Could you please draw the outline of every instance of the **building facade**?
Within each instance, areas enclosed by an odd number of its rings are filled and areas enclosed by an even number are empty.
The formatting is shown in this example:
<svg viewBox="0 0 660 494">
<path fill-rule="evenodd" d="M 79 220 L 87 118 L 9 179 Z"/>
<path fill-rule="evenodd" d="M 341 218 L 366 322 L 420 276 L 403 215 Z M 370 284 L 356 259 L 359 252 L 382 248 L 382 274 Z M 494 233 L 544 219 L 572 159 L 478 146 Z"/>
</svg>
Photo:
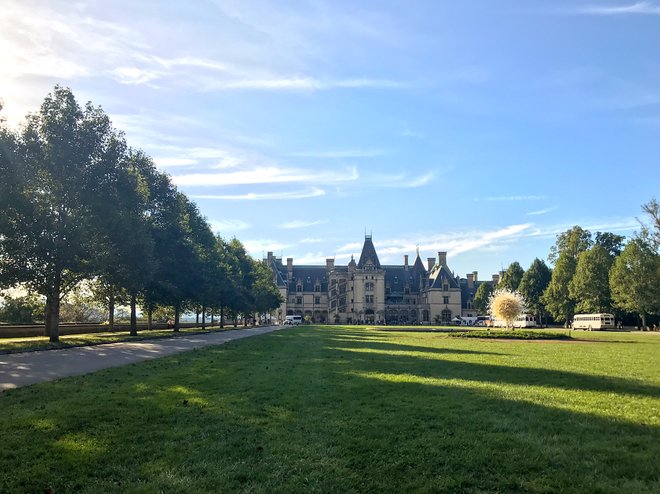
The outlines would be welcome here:
<svg viewBox="0 0 660 494">
<path fill-rule="evenodd" d="M 403 265 L 381 265 L 371 235 L 366 235 L 358 262 L 352 257 L 350 262 L 344 266 L 335 265 L 334 259 L 327 259 L 325 265 L 294 265 L 293 258 L 287 258 L 286 265 L 270 251 L 264 261 L 273 270 L 273 276 L 284 301 L 273 316 L 281 323 L 287 315 L 300 315 L 307 321 L 316 323 L 357 324 L 450 324 L 456 317 L 476 315 L 472 302 L 479 284 L 476 272 L 470 273 L 465 280 L 455 276 L 447 265 L 447 252 L 438 252 L 438 257 L 428 258 L 425 266 L 417 252 L 414 262 L 410 263 L 408 255 L 404 255 Z"/>
</svg>

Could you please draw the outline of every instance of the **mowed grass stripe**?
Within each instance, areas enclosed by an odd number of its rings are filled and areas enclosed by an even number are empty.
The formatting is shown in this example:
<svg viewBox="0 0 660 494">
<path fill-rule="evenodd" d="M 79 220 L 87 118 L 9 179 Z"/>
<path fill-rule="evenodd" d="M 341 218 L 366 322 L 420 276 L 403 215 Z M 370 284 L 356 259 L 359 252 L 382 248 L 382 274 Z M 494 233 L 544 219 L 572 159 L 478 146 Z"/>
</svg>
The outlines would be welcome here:
<svg viewBox="0 0 660 494">
<path fill-rule="evenodd" d="M 660 492 L 660 419 L 659 338 L 655 335 L 597 333 L 579 336 L 587 342 L 488 341 L 447 337 L 443 334 L 385 332 L 349 327 L 302 327 L 149 362 L 10 391 L 0 395 L 0 492 L 39 492 L 50 486 L 57 492 L 632 492 Z"/>
</svg>

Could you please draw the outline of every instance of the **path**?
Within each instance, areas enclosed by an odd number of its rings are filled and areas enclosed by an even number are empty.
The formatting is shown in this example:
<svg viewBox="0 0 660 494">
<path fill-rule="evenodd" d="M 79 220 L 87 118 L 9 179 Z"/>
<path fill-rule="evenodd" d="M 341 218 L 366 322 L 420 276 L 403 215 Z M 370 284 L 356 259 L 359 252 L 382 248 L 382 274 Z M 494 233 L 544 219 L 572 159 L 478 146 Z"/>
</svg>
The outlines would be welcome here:
<svg viewBox="0 0 660 494">
<path fill-rule="evenodd" d="M 245 329 L 140 341 L 136 342 L 122 342 L 74 348 L 0 355 L 0 392 L 7 390 L 41 382 L 55 380 L 63 377 L 81 375 L 107 368 L 125 365 L 150 359 L 158 358 L 203 347 L 222 344 L 230 341 L 271 332 L 281 328 L 277 326 L 259 328 Z"/>
</svg>

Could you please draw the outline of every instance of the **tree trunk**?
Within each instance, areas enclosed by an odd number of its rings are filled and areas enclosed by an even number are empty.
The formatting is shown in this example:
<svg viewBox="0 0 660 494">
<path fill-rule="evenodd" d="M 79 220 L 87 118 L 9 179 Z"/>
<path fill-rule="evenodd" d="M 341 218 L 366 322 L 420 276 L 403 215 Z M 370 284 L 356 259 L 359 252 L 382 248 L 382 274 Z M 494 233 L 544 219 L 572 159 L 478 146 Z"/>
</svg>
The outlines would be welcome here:
<svg viewBox="0 0 660 494">
<path fill-rule="evenodd" d="M 643 331 L 647 331 L 646 319 L 646 315 L 647 314 L 644 313 L 640 314 L 641 321 L 641 325 L 640 330 Z"/>
<path fill-rule="evenodd" d="M 175 332 L 179 332 L 180 328 L 180 308 L 178 304 L 175 307 L 175 318 L 173 330 Z"/>
<path fill-rule="evenodd" d="M 51 323 L 52 301 L 51 296 L 49 293 L 46 297 L 46 301 L 44 318 L 45 328 L 45 336 L 50 336 Z"/>
<path fill-rule="evenodd" d="M 224 329 L 224 306 L 221 306 L 220 313 L 220 328 L 223 329 Z"/>
<path fill-rule="evenodd" d="M 137 336 L 137 328 L 136 305 L 136 294 L 133 292 L 130 299 L 130 336 Z"/>
<path fill-rule="evenodd" d="M 204 306 L 202 306 L 202 314 L 201 312 L 202 318 L 202 330 L 205 330 L 206 328 L 206 307 Z"/>
<path fill-rule="evenodd" d="M 46 329 L 50 342 L 56 343 L 59 342 L 59 328 L 60 306 L 61 278 L 61 273 L 57 272 L 50 291 L 50 303 L 48 308 L 48 312 L 46 316 Z"/>
<path fill-rule="evenodd" d="M 214 315 L 214 311 L 212 309 L 211 314 L 211 325 L 212 327 L 215 323 Z"/>
<path fill-rule="evenodd" d="M 150 330 L 152 329 L 153 317 L 153 309 L 151 305 L 149 305 L 147 312 L 148 313 L 148 317 L 147 322 L 148 326 L 147 329 Z"/>
<path fill-rule="evenodd" d="M 200 316 L 200 312 L 198 308 L 196 308 L 196 326 L 199 326 Z"/>
<path fill-rule="evenodd" d="M 108 303 L 108 325 L 109 331 L 114 331 L 114 323 L 115 303 L 114 290 L 112 287 L 110 293 Z"/>
</svg>

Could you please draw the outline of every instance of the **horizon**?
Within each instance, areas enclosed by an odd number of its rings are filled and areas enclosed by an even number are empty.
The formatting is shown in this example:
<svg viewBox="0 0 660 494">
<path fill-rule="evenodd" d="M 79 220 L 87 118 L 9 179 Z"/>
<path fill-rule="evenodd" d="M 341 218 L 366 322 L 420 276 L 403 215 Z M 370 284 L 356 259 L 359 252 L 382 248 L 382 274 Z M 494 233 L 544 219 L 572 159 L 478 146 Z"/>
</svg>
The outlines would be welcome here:
<svg viewBox="0 0 660 494">
<path fill-rule="evenodd" d="M 641 206 L 657 195 L 660 117 L 660 67 L 654 47 L 660 46 L 660 1 L 540 1 L 530 5 L 508 0 L 495 4 L 482 0 L 461 4 L 421 1 L 410 5 L 291 0 L 274 5 L 261 1 L 215 1 L 189 4 L 121 1 L 109 6 L 87 1 L 75 3 L 8 0 L 0 22 L 0 96 L 8 122 L 13 127 L 38 106 L 57 83 L 71 88 L 80 104 L 90 101 L 104 110 L 132 147 L 142 148 L 198 207 L 213 229 L 224 238 L 237 237 L 256 260 L 270 252 L 297 265 L 322 265 L 330 257 L 340 265 L 359 257 L 365 234 L 370 233 L 382 264 L 401 264 L 418 249 L 422 261 L 446 250 L 448 267 L 461 277 L 476 270 L 484 281 L 516 261 L 526 270 L 535 257 L 545 261 L 557 235 L 577 224 L 593 233 L 607 231 L 631 237 L 640 228 Z"/>
</svg>

